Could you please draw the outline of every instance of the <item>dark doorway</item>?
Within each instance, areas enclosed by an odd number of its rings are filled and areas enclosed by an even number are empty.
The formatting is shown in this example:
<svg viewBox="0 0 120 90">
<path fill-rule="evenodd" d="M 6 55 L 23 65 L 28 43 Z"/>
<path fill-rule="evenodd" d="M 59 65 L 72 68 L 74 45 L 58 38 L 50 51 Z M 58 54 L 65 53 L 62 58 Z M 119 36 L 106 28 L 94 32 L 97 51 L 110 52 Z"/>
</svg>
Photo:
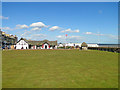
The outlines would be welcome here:
<svg viewBox="0 0 120 90">
<path fill-rule="evenodd" d="M 23 49 L 23 48 L 24 47 L 20 48 Z"/>
<path fill-rule="evenodd" d="M 47 45 L 45 45 L 45 49 L 47 49 Z"/>
<path fill-rule="evenodd" d="M 31 49 L 31 45 L 29 45 L 29 49 Z"/>
<path fill-rule="evenodd" d="M 27 50 L 27 47 L 26 48 Z"/>
</svg>

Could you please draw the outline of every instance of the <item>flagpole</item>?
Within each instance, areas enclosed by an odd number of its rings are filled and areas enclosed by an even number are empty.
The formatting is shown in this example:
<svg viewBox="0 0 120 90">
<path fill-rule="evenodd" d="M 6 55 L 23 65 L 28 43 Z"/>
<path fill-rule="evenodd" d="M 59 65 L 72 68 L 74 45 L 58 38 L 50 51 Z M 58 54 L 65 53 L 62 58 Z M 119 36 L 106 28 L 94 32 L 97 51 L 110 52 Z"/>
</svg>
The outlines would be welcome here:
<svg viewBox="0 0 120 90">
<path fill-rule="evenodd" d="M 66 43 L 65 45 L 65 50 L 66 48 Z M 65 39 L 66 40 L 66 36 Z M 66 41 L 66 42 L 67 42 L 68 41 Z"/>
<path fill-rule="evenodd" d="M 65 35 L 66 37 L 66 41 L 65 48 L 66 50 L 67 40 L 67 34 Z"/>
</svg>

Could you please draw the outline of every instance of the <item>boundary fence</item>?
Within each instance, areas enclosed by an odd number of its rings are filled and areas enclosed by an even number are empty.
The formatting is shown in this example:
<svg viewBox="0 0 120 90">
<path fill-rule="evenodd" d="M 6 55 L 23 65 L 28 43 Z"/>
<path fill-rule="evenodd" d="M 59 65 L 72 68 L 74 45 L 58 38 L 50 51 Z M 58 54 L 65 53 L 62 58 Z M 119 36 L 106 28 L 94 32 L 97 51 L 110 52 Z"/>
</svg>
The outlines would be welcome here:
<svg viewBox="0 0 120 90">
<path fill-rule="evenodd" d="M 113 52 L 120 53 L 120 48 L 118 47 L 88 47 L 88 49 L 93 50 L 97 50 L 106 51 Z"/>
</svg>

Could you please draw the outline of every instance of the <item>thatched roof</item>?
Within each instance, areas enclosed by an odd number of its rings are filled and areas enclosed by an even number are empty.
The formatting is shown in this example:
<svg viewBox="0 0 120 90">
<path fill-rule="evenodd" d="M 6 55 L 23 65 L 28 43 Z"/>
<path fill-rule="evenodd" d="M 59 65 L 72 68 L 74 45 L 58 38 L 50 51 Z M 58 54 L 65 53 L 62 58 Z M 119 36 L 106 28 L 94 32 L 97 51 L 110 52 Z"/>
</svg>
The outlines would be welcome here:
<svg viewBox="0 0 120 90">
<path fill-rule="evenodd" d="M 41 45 L 45 43 L 48 43 L 50 45 L 57 45 L 57 41 L 50 41 L 46 40 L 40 41 L 29 40 L 22 38 L 18 41 L 23 40 L 29 44 L 30 45 Z"/>
<path fill-rule="evenodd" d="M 88 46 L 84 41 L 81 45 L 81 47 L 87 47 Z"/>
</svg>

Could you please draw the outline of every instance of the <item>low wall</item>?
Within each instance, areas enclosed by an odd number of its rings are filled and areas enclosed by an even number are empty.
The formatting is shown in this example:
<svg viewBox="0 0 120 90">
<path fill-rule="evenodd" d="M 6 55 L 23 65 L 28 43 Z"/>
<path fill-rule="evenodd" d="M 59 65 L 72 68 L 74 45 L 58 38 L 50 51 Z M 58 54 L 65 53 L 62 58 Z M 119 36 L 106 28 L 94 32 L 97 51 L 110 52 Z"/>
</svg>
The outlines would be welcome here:
<svg viewBox="0 0 120 90">
<path fill-rule="evenodd" d="M 93 50 L 99 50 L 104 51 L 115 52 L 120 53 L 120 48 L 114 47 L 88 47 L 88 49 Z"/>
</svg>

